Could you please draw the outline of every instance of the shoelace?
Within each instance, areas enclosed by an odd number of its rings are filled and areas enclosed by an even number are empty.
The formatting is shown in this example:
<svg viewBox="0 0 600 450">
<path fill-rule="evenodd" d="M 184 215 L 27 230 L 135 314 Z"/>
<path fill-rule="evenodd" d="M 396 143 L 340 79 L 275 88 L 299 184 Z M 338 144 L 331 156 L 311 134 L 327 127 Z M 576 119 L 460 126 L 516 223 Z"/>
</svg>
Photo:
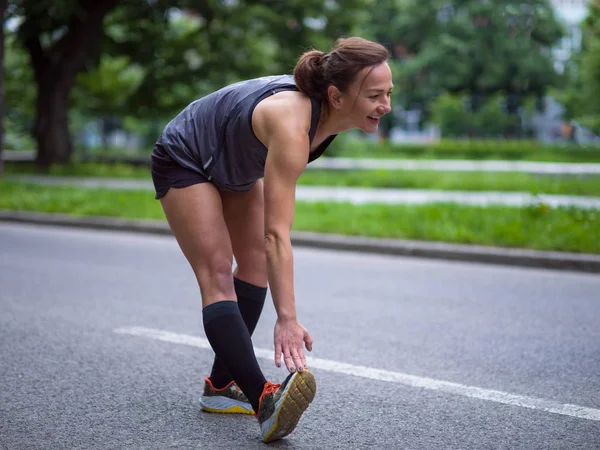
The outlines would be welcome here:
<svg viewBox="0 0 600 450">
<path fill-rule="evenodd" d="M 265 395 L 274 394 L 281 386 L 281 384 L 276 384 L 271 382 L 267 382 L 264 388 L 263 392 L 263 396 Z"/>
<path fill-rule="evenodd" d="M 263 391 L 259 399 L 259 411 L 254 415 L 259 418 L 260 406 L 265 396 L 274 394 L 275 393 L 280 389 L 281 385 L 282 384 L 277 384 L 267 381 L 263 389 Z"/>
</svg>

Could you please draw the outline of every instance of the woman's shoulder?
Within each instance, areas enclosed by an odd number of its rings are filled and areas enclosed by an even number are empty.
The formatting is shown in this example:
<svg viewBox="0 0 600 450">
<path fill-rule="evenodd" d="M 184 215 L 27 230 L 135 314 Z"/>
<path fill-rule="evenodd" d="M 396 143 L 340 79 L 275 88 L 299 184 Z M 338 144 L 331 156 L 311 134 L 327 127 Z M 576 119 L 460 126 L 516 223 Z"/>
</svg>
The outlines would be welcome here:
<svg viewBox="0 0 600 450">
<path fill-rule="evenodd" d="M 310 129 L 312 113 L 312 103 L 310 98 L 301 92 L 291 90 L 289 91 L 281 91 L 266 98 L 257 105 L 254 111 L 252 120 L 253 126 L 257 126 L 267 129 L 283 126 L 296 129 L 303 131 Z"/>
</svg>

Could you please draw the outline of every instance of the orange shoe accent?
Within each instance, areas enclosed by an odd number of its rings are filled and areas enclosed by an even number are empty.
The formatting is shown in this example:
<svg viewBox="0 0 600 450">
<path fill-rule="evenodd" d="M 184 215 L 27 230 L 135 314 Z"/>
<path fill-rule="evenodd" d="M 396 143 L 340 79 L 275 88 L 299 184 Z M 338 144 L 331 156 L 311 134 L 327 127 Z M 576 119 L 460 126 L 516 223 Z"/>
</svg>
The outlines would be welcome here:
<svg viewBox="0 0 600 450">
<path fill-rule="evenodd" d="M 267 395 L 274 394 L 281 386 L 281 384 L 278 384 L 267 381 L 263 387 L 263 391 L 260 397 L 258 402 L 259 406 L 259 411 L 254 415 L 258 416 L 260 411 L 260 406 L 264 397 Z"/>
<path fill-rule="evenodd" d="M 314 398 L 316 391 L 316 382 L 314 376 L 308 371 L 291 373 L 281 385 L 270 383 L 263 388 L 263 393 L 260 397 L 257 418 L 260 426 L 262 441 L 269 442 L 284 438 L 294 430 L 302 415 Z"/>
<path fill-rule="evenodd" d="M 209 376 L 205 378 L 205 382 L 207 382 L 214 391 L 220 392 L 225 390 L 229 388 L 234 382 L 233 380 L 224 387 L 219 389 L 215 388 Z M 236 390 L 240 391 L 239 386 L 238 388 L 236 384 Z"/>
<path fill-rule="evenodd" d="M 200 403 L 204 411 L 215 413 L 230 413 L 253 414 L 255 413 L 247 398 L 236 383 L 233 380 L 224 387 L 220 389 L 215 388 L 209 376 L 204 379 L 205 383 L 204 392 L 200 399 Z"/>
</svg>

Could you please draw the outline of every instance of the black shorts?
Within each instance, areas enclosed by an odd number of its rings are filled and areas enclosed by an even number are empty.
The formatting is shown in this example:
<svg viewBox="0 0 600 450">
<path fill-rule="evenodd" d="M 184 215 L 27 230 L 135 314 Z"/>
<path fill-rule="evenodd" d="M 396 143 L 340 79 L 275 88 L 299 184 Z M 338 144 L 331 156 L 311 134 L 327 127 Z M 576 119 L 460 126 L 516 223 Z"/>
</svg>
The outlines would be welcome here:
<svg viewBox="0 0 600 450">
<path fill-rule="evenodd" d="M 168 155 L 160 144 L 156 144 L 151 155 L 151 170 L 152 178 L 156 193 L 155 199 L 159 199 L 163 197 L 171 187 L 176 188 L 182 188 L 201 183 L 210 182 L 204 175 L 180 165 Z"/>
</svg>

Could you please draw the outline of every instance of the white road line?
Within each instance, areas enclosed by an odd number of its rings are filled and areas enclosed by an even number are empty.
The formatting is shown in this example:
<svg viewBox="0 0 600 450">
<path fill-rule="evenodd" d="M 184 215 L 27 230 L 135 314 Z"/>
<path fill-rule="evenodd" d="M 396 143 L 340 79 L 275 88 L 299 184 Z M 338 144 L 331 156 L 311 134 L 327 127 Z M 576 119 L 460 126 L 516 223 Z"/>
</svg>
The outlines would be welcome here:
<svg viewBox="0 0 600 450">
<path fill-rule="evenodd" d="M 600 409 L 585 407 L 572 404 L 565 404 L 549 400 L 512 394 L 507 392 L 487 389 L 419 376 L 361 366 L 317 358 L 310 358 L 310 367 L 363 378 L 398 383 L 408 386 L 432 390 L 509 405 L 543 411 L 587 420 L 600 421 Z M 115 329 L 115 333 L 128 335 L 139 336 L 171 343 L 206 349 L 211 349 L 209 342 L 203 338 L 156 329 L 141 327 L 126 327 Z M 265 349 L 255 348 L 256 357 L 273 361 L 273 351 Z"/>
</svg>

